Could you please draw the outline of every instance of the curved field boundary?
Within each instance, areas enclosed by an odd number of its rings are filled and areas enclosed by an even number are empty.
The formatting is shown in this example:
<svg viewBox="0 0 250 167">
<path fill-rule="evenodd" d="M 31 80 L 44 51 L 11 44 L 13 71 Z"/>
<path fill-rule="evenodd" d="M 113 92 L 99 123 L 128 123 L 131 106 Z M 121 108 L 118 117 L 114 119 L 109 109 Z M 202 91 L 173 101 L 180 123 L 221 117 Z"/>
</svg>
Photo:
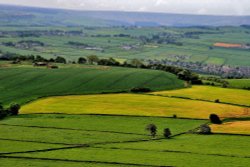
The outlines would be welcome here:
<svg viewBox="0 0 250 167">
<path fill-rule="evenodd" d="M 171 150 L 154 150 L 142 149 L 130 148 L 126 148 L 112 147 L 108 148 L 110 147 L 94 147 L 96 146 L 92 147 L 93 148 L 107 149 L 122 150 L 128 150 L 141 151 L 156 152 L 167 152 L 187 154 L 203 155 L 216 156 L 228 157 L 237 158 L 250 158 L 250 156 L 242 156 L 234 155 L 218 154 L 213 154 L 207 153 L 209 154 L 203 153 L 199 153 L 187 151 L 183 151 Z"/>
<path fill-rule="evenodd" d="M 47 158 L 38 158 L 30 157 L 14 156 L 0 156 L 0 158 L 6 158 L 15 159 L 19 159 L 36 160 L 42 160 L 53 161 L 70 162 L 86 163 L 95 164 L 104 164 L 119 165 L 136 166 L 140 166 L 144 167 L 142 166 L 148 167 L 146 166 L 153 167 L 175 167 L 173 166 L 151 165 L 140 164 L 128 163 L 113 162 L 97 161 L 77 160 L 63 159 Z"/>
<path fill-rule="evenodd" d="M 216 135 L 221 135 L 234 136 L 250 136 L 250 134 L 241 134 L 227 133 L 220 133 L 214 132 L 211 134 Z"/>
<path fill-rule="evenodd" d="M 21 125 L 5 124 L 0 124 L 0 125 L 7 126 L 22 127 L 35 128 L 46 129 L 50 129 L 65 130 L 81 131 L 88 132 L 96 132 L 109 133 L 122 134 L 133 135 L 148 136 L 148 135 L 136 133 L 128 133 L 124 132 L 110 131 L 103 131 L 93 130 L 83 129 L 67 128 L 53 127 L 47 126 L 49 127 L 41 126 L 33 126 Z"/>
<path fill-rule="evenodd" d="M 245 105 L 232 103 L 224 102 L 220 102 L 216 103 L 215 101 L 202 99 L 191 98 L 187 97 L 177 96 L 172 95 L 174 96 L 166 95 L 156 94 L 152 94 L 148 93 L 150 94 L 143 94 L 146 95 L 157 96 L 170 98 L 174 98 L 183 99 L 190 100 L 201 101 L 214 103 L 219 104 L 223 104 L 235 106 L 250 108 L 250 105 Z"/>
<path fill-rule="evenodd" d="M 25 140 L 21 139 L 23 140 L 19 139 L 12 139 L 4 138 L 0 138 L 0 140 L 7 141 L 11 141 L 24 142 L 37 143 L 46 144 L 50 144 L 65 145 L 78 145 L 76 144 L 63 143 L 53 142 L 49 142 L 37 141 Z M 4 153 L 0 153 L 1 154 L 6 154 Z"/>
<path fill-rule="evenodd" d="M 207 120 L 209 119 L 195 118 L 191 118 L 181 117 L 173 118 L 173 116 L 169 117 L 171 116 L 167 117 L 169 116 L 152 116 L 136 115 L 128 115 L 112 114 L 75 114 L 59 113 L 32 113 L 28 115 L 44 115 L 42 114 L 47 115 L 75 115 L 90 116 L 108 116 L 106 117 L 112 116 L 131 117 L 135 117 L 150 118 L 169 118 L 173 119 L 188 120 Z M 112 92 L 111 94 L 113 94 Z"/>
</svg>

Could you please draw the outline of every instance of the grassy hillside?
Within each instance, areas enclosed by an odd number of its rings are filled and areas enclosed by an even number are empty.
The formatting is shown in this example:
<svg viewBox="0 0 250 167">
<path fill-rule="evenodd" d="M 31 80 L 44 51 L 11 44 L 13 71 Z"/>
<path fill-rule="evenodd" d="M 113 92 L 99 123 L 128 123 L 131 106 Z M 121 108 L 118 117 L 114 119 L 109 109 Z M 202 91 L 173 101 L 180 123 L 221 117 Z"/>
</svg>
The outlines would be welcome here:
<svg viewBox="0 0 250 167">
<path fill-rule="evenodd" d="M 137 87 L 146 87 L 155 90 L 160 90 L 181 88 L 184 86 L 183 81 L 177 79 L 175 75 L 166 72 L 151 70 L 147 70 L 127 68 L 118 68 L 98 66 L 90 66 L 68 67 L 56 69 L 36 68 L 26 66 L 28 67 L 20 67 L 0 68 L 0 101 L 6 105 L 13 102 L 24 103 L 28 101 L 39 97 L 56 95 L 79 94 L 110 92 L 128 91 L 132 88 Z"/>
<path fill-rule="evenodd" d="M 155 95 L 171 96 L 188 98 L 200 100 L 206 100 L 214 102 L 218 98 L 220 102 L 236 104 L 250 106 L 250 100 L 249 102 L 250 96 L 250 91 L 245 90 L 233 89 L 222 88 L 218 87 L 204 86 L 193 86 L 192 88 L 176 90 L 172 91 L 164 91 L 151 93 Z"/>
<path fill-rule="evenodd" d="M 76 114 L 103 114 L 126 115 L 156 116 L 165 116 L 172 117 L 175 113 L 178 117 L 193 118 L 198 118 L 207 119 L 211 113 L 215 113 L 222 117 L 233 117 L 248 116 L 249 112 L 246 116 L 244 108 L 236 106 L 199 101 L 174 98 L 170 98 L 158 96 L 147 95 L 125 94 L 108 94 L 106 95 L 93 95 L 73 96 L 69 96 L 51 97 L 39 100 L 23 106 L 21 110 L 21 114 L 34 113 L 53 113 Z"/>
</svg>

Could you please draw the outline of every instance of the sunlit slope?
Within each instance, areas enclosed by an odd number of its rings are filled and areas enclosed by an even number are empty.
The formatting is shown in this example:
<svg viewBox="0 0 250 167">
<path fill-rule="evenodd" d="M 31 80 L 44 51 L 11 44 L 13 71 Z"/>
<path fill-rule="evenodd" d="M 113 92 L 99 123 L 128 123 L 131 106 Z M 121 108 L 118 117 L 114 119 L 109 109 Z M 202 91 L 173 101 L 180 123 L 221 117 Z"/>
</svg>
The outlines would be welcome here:
<svg viewBox="0 0 250 167">
<path fill-rule="evenodd" d="M 22 107 L 21 114 L 36 113 L 55 113 L 78 114 L 104 114 L 127 115 L 154 116 L 165 116 L 172 117 L 175 113 L 178 117 L 191 118 L 198 118 L 207 119 L 211 113 L 215 113 L 222 117 L 237 117 L 246 116 L 243 108 L 236 106 L 199 101 L 174 98 L 170 98 L 157 96 L 148 95 L 128 94 L 108 94 L 104 95 L 91 95 L 73 96 L 69 96 L 51 97 L 35 101 Z"/>
<path fill-rule="evenodd" d="M 96 93 L 111 92 L 128 91 L 132 88 L 137 87 L 146 87 L 152 90 L 160 90 L 181 88 L 184 86 L 183 81 L 179 80 L 175 75 L 162 71 L 127 68 L 119 68 L 96 66 L 82 66 L 80 67 L 72 67 L 56 69 L 36 68 L 31 67 L 27 68 L 22 67 L 18 68 L 0 68 L 0 101 L 6 105 L 13 102 L 24 103 L 39 97 L 57 95 L 81 94 Z"/>
<path fill-rule="evenodd" d="M 250 91 L 245 90 L 233 89 L 229 89 L 217 87 L 203 86 L 192 86 L 192 88 L 175 90 L 171 91 L 154 92 L 153 94 L 157 95 L 170 96 L 175 96 L 189 98 L 194 99 L 205 100 L 214 101 L 218 98 L 220 102 L 229 103 L 235 104 L 244 105 L 250 106 Z"/>
</svg>

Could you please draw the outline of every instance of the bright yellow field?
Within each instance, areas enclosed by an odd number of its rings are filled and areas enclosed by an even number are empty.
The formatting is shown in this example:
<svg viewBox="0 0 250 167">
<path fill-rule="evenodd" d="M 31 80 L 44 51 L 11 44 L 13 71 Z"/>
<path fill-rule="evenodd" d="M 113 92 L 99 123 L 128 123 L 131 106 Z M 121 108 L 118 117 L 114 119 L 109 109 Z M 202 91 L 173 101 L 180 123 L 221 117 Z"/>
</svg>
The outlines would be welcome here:
<svg viewBox="0 0 250 167">
<path fill-rule="evenodd" d="M 238 121 L 236 122 L 228 122 L 221 125 L 211 125 L 212 131 L 213 132 L 221 133 L 225 133 L 242 134 L 250 134 L 250 121 Z"/>
<path fill-rule="evenodd" d="M 156 94 L 170 96 L 175 96 L 186 97 L 194 99 L 200 99 L 213 101 L 217 99 L 218 99 L 222 102 L 232 103 L 237 104 L 246 105 L 250 106 L 250 91 L 246 90 L 234 89 L 221 88 L 217 87 L 205 86 L 194 86 L 191 88 L 182 89 L 176 90 L 167 91 L 155 92 L 151 94 Z"/>
<path fill-rule="evenodd" d="M 208 102 L 171 98 L 149 95 L 127 94 L 108 94 L 104 95 L 93 95 L 71 96 L 52 97 L 38 100 L 26 105 L 22 107 L 21 112 L 22 114 L 35 113 L 56 113 L 79 114 L 106 114 L 129 115 L 158 116 L 173 116 L 175 113 L 178 117 L 193 118 L 200 118 L 207 119 L 211 113 L 215 113 L 222 117 L 229 117 L 244 116 L 245 113 L 243 108 L 236 106 L 227 105 Z"/>
</svg>

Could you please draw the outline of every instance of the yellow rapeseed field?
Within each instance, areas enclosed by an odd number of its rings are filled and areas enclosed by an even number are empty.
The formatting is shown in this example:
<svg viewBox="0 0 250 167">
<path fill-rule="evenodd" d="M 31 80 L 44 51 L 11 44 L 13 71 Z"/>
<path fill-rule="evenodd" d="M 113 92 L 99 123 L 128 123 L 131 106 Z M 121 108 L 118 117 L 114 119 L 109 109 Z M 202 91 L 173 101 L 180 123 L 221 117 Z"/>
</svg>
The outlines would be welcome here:
<svg viewBox="0 0 250 167">
<path fill-rule="evenodd" d="M 198 99 L 214 101 L 217 99 L 218 99 L 222 102 L 232 103 L 235 104 L 246 105 L 250 106 L 250 91 L 247 90 L 233 89 L 224 88 L 207 86 L 192 86 L 194 87 L 183 89 L 166 91 L 154 92 L 152 94 L 158 95 L 173 96 L 186 97 L 194 99 Z"/>
<path fill-rule="evenodd" d="M 211 125 L 212 131 L 213 132 L 221 133 L 225 133 L 242 134 L 249 134 L 250 136 L 250 121 L 238 121 L 234 122 L 227 122 L 221 125 Z"/>
<path fill-rule="evenodd" d="M 244 108 L 236 106 L 207 102 L 174 98 L 170 98 L 150 95 L 134 94 L 105 94 L 103 95 L 85 95 L 65 96 L 51 97 L 38 100 L 33 102 L 26 105 L 21 108 L 21 114 L 38 113 L 56 113 L 79 114 L 106 114 L 129 115 L 154 116 L 165 116 L 170 117 L 175 114 L 179 117 L 192 118 L 198 118 L 207 119 L 211 113 L 215 113 L 222 117 L 232 117 L 241 116 L 245 115 Z"/>
</svg>

